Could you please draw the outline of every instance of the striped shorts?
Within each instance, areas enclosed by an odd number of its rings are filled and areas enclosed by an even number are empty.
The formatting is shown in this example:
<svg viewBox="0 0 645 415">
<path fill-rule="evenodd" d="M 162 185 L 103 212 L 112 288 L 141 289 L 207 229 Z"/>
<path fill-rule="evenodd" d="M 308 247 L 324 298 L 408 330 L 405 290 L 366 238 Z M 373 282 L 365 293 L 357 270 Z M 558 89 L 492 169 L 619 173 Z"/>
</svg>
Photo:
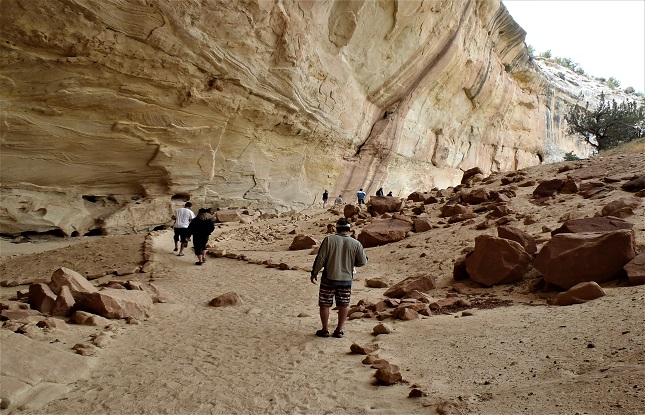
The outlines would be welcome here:
<svg viewBox="0 0 645 415">
<path fill-rule="evenodd" d="M 338 286 L 325 284 L 321 282 L 320 286 L 319 295 L 319 307 L 331 307 L 335 296 L 336 306 L 341 307 L 346 307 L 350 305 L 351 290 L 351 286 Z"/>
</svg>

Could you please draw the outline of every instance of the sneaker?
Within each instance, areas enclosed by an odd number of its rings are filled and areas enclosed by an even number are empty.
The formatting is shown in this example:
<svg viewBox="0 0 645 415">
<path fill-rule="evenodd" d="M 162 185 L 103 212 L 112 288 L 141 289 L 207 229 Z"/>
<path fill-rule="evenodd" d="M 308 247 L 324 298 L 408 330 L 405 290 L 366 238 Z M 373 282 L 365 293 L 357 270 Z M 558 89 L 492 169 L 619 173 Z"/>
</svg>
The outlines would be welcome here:
<svg viewBox="0 0 645 415">
<path fill-rule="evenodd" d="M 198 261 L 199 262 L 195 262 L 195 265 L 201 266 L 203 263 Z"/>
<path fill-rule="evenodd" d="M 178 248 L 174 248 L 173 251 L 176 251 L 174 252 L 178 251 Z"/>
</svg>

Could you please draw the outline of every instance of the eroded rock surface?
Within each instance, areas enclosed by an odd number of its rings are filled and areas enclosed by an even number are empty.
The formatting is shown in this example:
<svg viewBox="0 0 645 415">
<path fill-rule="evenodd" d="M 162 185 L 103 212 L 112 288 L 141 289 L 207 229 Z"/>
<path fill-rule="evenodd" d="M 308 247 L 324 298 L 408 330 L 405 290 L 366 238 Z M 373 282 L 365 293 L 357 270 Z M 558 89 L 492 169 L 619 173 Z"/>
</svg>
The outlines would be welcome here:
<svg viewBox="0 0 645 415">
<path fill-rule="evenodd" d="M 2 108 L 2 206 L 0 220 L 4 234 L 56 231 L 68 235 L 128 233 L 149 230 L 168 221 L 171 210 L 188 199 L 215 207 L 240 206 L 285 210 L 310 205 L 323 187 L 350 200 L 361 186 L 370 195 L 381 185 L 402 194 L 428 187 L 460 184 L 463 172 L 479 166 L 483 174 L 518 169 L 558 158 L 565 150 L 586 156 L 590 150 L 566 136 L 561 117 L 570 93 L 559 95 L 530 59 L 523 41 L 525 33 L 513 20 L 499 0 L 354 2 L 338 1 L 158 2 L 17 0 L 3 3 L 0 25 L 2 56 L 0 89 L 11 104 Z"/>
</svg>

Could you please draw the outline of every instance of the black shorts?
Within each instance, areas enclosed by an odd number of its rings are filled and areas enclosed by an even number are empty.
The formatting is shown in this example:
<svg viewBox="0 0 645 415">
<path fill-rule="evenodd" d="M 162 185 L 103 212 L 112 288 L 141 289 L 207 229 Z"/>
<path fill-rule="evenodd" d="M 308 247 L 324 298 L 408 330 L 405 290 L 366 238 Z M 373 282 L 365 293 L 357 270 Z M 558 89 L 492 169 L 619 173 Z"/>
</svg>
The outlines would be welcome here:
<svg viewBox="0 0 645 415">
<path fill-rule="evenodd" d="M 196 255 L 202 255 L 205 250 L 206 250 L 206 246 L 208 242 L 209 236 L 199 236 L 195 235 L 193 238 L 193 243 L 195 254 Z"/>
<path fill-rule="evenodd" d="M 190 236 L 187 228 L 174 228 L 174 241 L 177 242 L 181 240 L 182 244 L 187 243 L 188 240 Z"/>
</svg>

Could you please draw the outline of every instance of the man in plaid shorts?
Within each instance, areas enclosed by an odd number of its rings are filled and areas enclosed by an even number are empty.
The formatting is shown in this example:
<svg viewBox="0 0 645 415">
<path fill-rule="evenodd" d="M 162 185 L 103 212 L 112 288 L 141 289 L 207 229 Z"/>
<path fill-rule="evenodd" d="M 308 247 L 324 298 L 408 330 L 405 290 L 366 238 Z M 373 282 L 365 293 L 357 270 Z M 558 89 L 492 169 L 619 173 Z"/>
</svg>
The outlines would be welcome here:
<svg viewBox="0 0 645 415">
<path fill-rule="evenodd" d="M 368 259 L 360 242 L 350 236 L 351 224 L 344 218 L 337 221 L 336 226 L 337 234 L 326 237 L 322 242 L 311 271 L 311 282 L 315 284 L 317 280 L 317 274 L 323 269 L 320 285 L 319 296 L 320 316 L 323 328 L 315 333 L 318 337 L 329 337 L 328 322 L 331 308 L 333 304 L 334 296 L 338 310 L 338 324 L 332 336 L 341 339 L 344 335 L 343 328 L 349 309 L 354 266 L 359 267 L 366 265 Z"/>
</svg>

